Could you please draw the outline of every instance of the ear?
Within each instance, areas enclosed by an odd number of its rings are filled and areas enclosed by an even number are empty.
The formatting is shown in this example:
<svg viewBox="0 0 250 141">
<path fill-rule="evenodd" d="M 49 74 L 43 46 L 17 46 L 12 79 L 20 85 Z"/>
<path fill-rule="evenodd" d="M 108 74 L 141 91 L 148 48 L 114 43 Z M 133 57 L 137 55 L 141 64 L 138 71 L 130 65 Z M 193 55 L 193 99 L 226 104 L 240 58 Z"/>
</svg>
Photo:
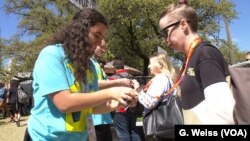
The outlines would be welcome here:
<svg viewBox="0 0 250 141">
<path fill-rule="evenodd" d="M 180 23 L 181 28 L 184 32 L 188 27 L 189 26 L 188 23 L 186 19 L 182 19 Z"/>
</svg>

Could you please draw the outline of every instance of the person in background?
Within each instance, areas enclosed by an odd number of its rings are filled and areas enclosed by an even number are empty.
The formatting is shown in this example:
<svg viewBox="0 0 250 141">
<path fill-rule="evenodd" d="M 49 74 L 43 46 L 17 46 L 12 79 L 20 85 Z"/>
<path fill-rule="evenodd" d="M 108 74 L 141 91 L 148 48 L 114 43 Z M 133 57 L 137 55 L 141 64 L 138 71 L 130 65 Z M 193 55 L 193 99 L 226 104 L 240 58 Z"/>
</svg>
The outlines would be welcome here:
<svg viewBox="0 0 250 141">
<path fill-rule="evenodd" d="M 0 102 L 6 102 L 7 90 L 5 86 L 5 83 L 4 82 L 0 80 Z"/>
<path fill-rule="evenodd" d="M 32 84 L 32 80 L 25 80 L 21 82 L 20 83 L 19 85 L 20 89 L 21 89 L 27 94 L 29 98 L 28 97 L 27 103 L 24 104 L 23 111 L 22 110 L 24 116 L 25 115 L 30 115 L 30 111 L 33 106 L 33 93 Z"/>
<path fill-rule="evenodd" d="M 245 57 L 245 61 L 249 61 L 250 59 L 250 52 L 247 52 Z"/>
<path fill-rule="evenodd" d="M 164 101 L 171 95 L 175 95 L 177 96 L 178 87 L 172 88 L 174 80 L 176 75 L 175 70 L 171 64 L 169 59 L 166 53 L 154 53 L 150 58 L 150 62 L 148 67 L 153 78 L 147 82 L 143 89 L 139 94 L 138 99 L 140 103 L 144 106 L 144 110 L 143 115 L 145 115 L 158 105 L 159 101 Z M 144 138 L 148 141 L 160 141 L 163 139 L 156 137 L 151 137 L 147 136 Z M 151 124 L 149 123 L 144 122 L 143 126 L 145 127 L 143 128 L 150 126 L 145 124 Z M 166 140 L 174 140 L 172 136 L 168 136 L 170 137 Z M 168 95 L 164 96 L 162 95 L 165 94 L 170 93 Z"/>
<path fill-rule="evenodd" d="M 92 60 L 95 67 L 95 72 L 97 76 L 98 80 L 98 88 L 101 89 L 117 86 L 129 86 L 133 85 L 132 81 L 128 79 L 124 79 L 120 80 L 112 81 L 107 80 L 107 76 L 103 69 L 98 61 L 99 60 L 101 60 L 106 50 L 105 42 L 103 39 L 101 45 L 97 46 L 91 59 Z M 111 115 L 108 111 L 108 113 L 100 114 L 95 114 L 92 116 L 94 122 L 96 135 L 97 137 L 97 141 L 112 141 L 111 123 L 113 122 L 112 119 Z"/>
<path fill-rule="evenodd" d="M 112 87 L 117 86 L 122 86 L 129 87 L 135 84 L 133 82 L 137 83 L 136 82 L 136 80 L 131 81 L 130 79 L 126 78 L 118 79 L 113 81 L 109 81 L 107 76 L 103 69 L 98 61 L 99 60 L 101 60 L 103 56 L 106 51 L 106 48 L 105 41 L 102 41 L 101 45 L 96 48 L 93 55 L 92 60 L 94 62 L 96 70 L 96 72 L 98 76 L 98 87 L 99 89 L 103 89 Z"/>
<path fill-rule="evenodd" d="M 113 123 L 118 136 L 120 140 L 121 141 L 141 141 L 140 137 L 138 133 L 136 125 L 137 115 L 136 110 L 132 108 L 120 108 L 113 113 Z M 108 78 L 113 81 L 114 81 L 118 79 L 126 78 L 130 78 L 130 74 L 124 68 L 124 61 L 120 60 L 114 60 L 113 63 L 114 68 L 115 66 L 116 72 L 116 73 Z M 139 87 L 138 85 L 137 87 Z"/>
<path fill-rule="evenodd" d="M 10 122 L 15 122 L 18 127 L 20 126 L 20 121 L 21 113 L 20 115 L 21 110 L 20 107 L 20 103 L 18 101 L 18 91 L 17 93 L 19 82 L 20 84 L 19 80 L 11 80 L 10 83 L 9 93 L 7 97 L 7 103 L 10 115 Z"/>
<path fill-rule="evenodd" d="M 1 81 L 0 79 L 0 109 L 3 115 L 2 115 L 4 119 L 6 117 L 7 107 L 6 101 L 7 97 L 7 87 L 6 89 L 4 81 Z"/>
<path fill-rule="evenodd" d="M 65 26 L 53 35 L 52 38 L 48 40 L 46 47 L 42 49 L 35 63 L 33 73 L 33 90 L 34 106 L 32 109 L 27 123 L 28 135 L 26 134 L 24 140 L 74 141 L 79 141 L 96 140 L 95 131 L 92 119 L 92 114 L 96 114 L 109 112 L 121 107 L 127 106 L 129 101 L 135 101 L 136 99 L 137 92 L 131 88 L 125 87 L 114 87 L 97 91 L 98 84 L 97 82 L 97 78 L 94 74 L 94 66 L 90 59 L 92 56 L 96 47 L 99 46 L 104 39 L 108 28 L 107 22 L 104 16 L 95 9 L 84 8 L 76 13 L 71 21 Z"/>
<path fill-rule="evenodd" d="M 226 77 L 229 73 L 227 64 L 220 51 L 216 48 L 209 45 L 205 45 L 201 38 L 197 32 L 198 26 L 198 16 L 195 10 L 190 6 L 188 4 L 186 0 L 180 0 L 179 4 L 170 4 L 160 16 L 159 22 L 159 26 L 164 36 L 164 40 L 166 44 L 177 52 L 181 52 L 186 55 L 186 59 L 181 71 L 181 76 L 179 80 L 181 91 L 181 101 L 183 109 L 184 121 L 185 124 L 234 124 L 233 115 L 233 110 L 235 103 L 233 96 L 226 81 Z"/>
<path fill-rule="evenodd" d="M 175 70 L 171 64 L 168 58 L 167 54 L 161 53 L 154 53 L 150 58 L 150 62 L 149 66 L 150 72 L 154 77 L 145 85 L 145 87 L 140 93 L 138 97 L 139 102 L 143 105 L 145 109 L 144 113 L 153 108 L 156 106 L 159 100 L 157 97 L 160 97 L 170 89 L 173 84 L 173 82 L 175 79 Z M 176 88 L 169 94 L 177 94 L 177 92 L 178 88 Z"/>
</svg>

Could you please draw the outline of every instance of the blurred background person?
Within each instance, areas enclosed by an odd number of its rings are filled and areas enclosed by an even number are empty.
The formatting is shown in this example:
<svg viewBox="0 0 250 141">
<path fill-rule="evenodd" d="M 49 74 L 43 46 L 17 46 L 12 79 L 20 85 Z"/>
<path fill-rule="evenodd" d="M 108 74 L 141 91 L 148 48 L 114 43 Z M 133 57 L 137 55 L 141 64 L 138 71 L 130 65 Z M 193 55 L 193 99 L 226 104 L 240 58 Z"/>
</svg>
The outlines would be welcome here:
<svg viewBox="0 0 250 141">
<path fill-rule="evenodd" d="M 175 70 L 171 64 L 168 58 L 167 54 L 161 53 L 154 53 L 150 58 L 150 63 L 148 67 L 149 67 L 151 75 L 155 76 L 146 84 L 144 89 L 143 90 L 139 95 L 138 99 L 141 104 L 145 107 L 145 111 L 144 113 L 153 108 L 156 106 L 159 100 L 157 97 L 159 97 L 163 94 L 167 92 L 171 87 L 175 78 Z M 178 89 L 176 88 L 170 93 L 172 94 L 176 94 Z"/>
<path fill-rule="evenodd" d="M 10 115 L 10 122 L 15 122 L 17 126 L 20 126 L 20 119 L 21 115 L 20 114 L 20 108 L 18 100 L 18 92 L 17 92 L 18 90 L 19 80 L 11 80 L 10 83 L 9 93 L 7 99 L 8 108 Z"/>
<path fill-rule="evenodd" d="M 7 87 L 6 89 L 4 81 L 0 80 L 0 110 L 3 117 L 4 119 L 6 117 L 7 107 L 6 103 L 7 95 Z"/>
<path fill-rule="evenodd" d="M 163 101 L 167 99 L 170 95 L 177 95 L 178 86 L 176 89 L 176 87 L 170 91 L 168 95 L 161 98 L 160 99 L 161 96 L 169 91 L 173 85 L 174 80 L 176 75 L 175 70 L 170 62 L 169 58 L 168 58 L 167 54 L 163 53 L 154 53 L 150 58 L 150 63 L 148 67 L 149 67 L 151 75 L 153 75 L 153 78 L 145 85 L 143 89 L 140 93 L 138 97 L 139 102 L 144 106 L 144 115 L 148 114 L 149 111 L 157 106 L 160 100 Z M 157 140 L 161 141 L 162 139 L 155 137 L 146 136 L 146 140 L 149 141 L 153 141 Z M 143 122 L 144 127 L 150 127 L 150 123 Z M 169 139 L 172 140 L 173 136 L 169 134 Z"/>
<path fill-rule="evenodd" d="M 140 136 L 137 130 L 136 124 L 137 116 L 137 110 L 133 109 L 136 107 L 128 107 L 126 108 L 121 108 L 113 112 L 112 117 L 113 115 L 113 123 L 118 136 L 120 140 L 121 141 L 141 141 Z M 115 68 L 115 74 L 109 77 L 110 80 L 115 80 L 125 78 L 131 78 L 131 76 L 128 72 L 128 71 L 124 69 L 124 61 L 122 60 L 118 60 L 118 59 L 113 61 L 113 65 Z M 137 87 L 139 87 L 138 85 Z M 136 106 L 135 104 L 134 106 Z"/>
<path fill-rule="evenodd" d="M 103 57 L 106 51 L 105 41 L 103 40 L 102 39 L 101 45 L 97 46 L 91 59 L 95 67 L 95 72 L 97 76 L 98 80 L 98 89 L 103 89 L 118 86 L 129 86 L 133 85 L 132 81 L 126 78 L 118 80 L 113 81 L 109 81 L 107 76 L 103 69 L 104 65 L 103 63 L 104 61 Z M 94 124 L 95 126 L 95 130 L 97 138 L 97 141 L 112 141 L 113 139 L 112 137 L 111 124 L 113 121 L 110 113 L 106 113 L 102 114 L 96 114 L 92 115 Z"/>
</svg>

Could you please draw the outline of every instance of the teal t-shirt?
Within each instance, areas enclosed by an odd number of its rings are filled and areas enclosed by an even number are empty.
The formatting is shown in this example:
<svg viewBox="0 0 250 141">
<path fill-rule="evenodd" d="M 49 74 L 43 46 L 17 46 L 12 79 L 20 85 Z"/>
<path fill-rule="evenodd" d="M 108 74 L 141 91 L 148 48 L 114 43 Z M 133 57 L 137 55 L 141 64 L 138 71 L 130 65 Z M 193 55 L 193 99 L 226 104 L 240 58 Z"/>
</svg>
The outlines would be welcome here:
<svg viewBox="0 0 250 141">
<path fill-rule="evenodd" d="M 31 114 L 28 121 L 28 129 L 29 133 L 33 140 L 46 141 L 87 141 L 86 116 L 90 116 L 91 118 L 92 109 L 87 109 L 83 111 L 76 112 L 70 113 L 63 113 L 57 109 L 57 108 L 51 100 L 48 95 L 55 92 L 68 89 L 78 92 L 73 89 L 75 85 L 75 80 L 74 76 L 68 66 L 68 60 L 65 55 L 64 51 L 61 44 L 46 46 L 40 53 L 34 67 L 33 74 L 33 88 L 34 106 L 31 111 Z M 98 88 L 97 78 L 93 76 L 92 80 L 86 80 L 91 81 L 87 85 L 83 85 L 82 91 L 88 92 Z M 92 63 L 92 67 L 90 70 L 94 68 Z"/>
<path fill-rule="evenodd" d="M 110 124 L 112 123 L 112 118 L 110 113 L 105 113 L 103 114 L 93 114 L 92 116 L 94 124 L 95 125 Z M 104 72 L 95 58 L 92 58 L 91 61 L 93 62 L 95 70 L 95 74 L 98 79 L 98 80 L 102 80 L 106 79 L 106 75 L 105 72 Z"/>
</svg>

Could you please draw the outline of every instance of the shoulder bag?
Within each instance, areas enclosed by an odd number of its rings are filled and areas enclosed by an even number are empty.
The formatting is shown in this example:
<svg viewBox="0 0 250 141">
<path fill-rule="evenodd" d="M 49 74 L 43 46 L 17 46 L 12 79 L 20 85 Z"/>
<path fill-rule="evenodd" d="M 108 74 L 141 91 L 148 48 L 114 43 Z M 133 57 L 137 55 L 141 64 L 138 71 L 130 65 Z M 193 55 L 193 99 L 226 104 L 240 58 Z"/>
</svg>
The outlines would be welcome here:
<svg viewBox="0 0 250 141">
<path fill-rule="evenodd" d="M 148 139 L 148 138 L 161 139 L 165 139 L 174 138 L 175 130 L 175 125 L 179 125 L 184 124 L 181 105 L 179 100 L 176 95 L 172 94 L 171 94 L 167 96 L 167 100 L 165 97 L 163 102 L 162 100 L 161 100 L 156 107 L 147 112 L 144 116 L 143 121 L 143 125 L 145 137 Z"/>
</svg>

